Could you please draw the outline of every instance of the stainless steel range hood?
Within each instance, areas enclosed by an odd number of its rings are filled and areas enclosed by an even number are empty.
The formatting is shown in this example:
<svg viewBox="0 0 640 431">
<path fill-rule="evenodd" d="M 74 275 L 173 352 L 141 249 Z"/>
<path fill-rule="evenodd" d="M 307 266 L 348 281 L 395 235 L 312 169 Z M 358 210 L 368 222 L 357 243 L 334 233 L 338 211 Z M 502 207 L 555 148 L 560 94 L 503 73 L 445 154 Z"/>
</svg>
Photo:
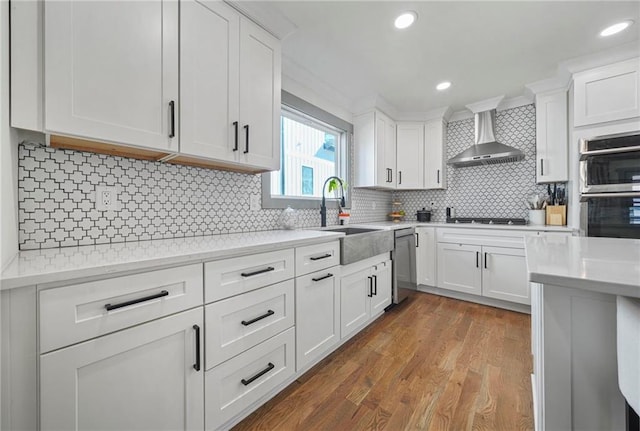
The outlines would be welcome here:
<svg viewBox="0 0 640 431">
<path fill-rule="evenodd" d="M 494 133 L 496 109 L 489 110 L 475 113 L 475 144 L 469 148 L 452 158 L 448 160 L 447 164 L 456 167 L 462 167 L 506 163 L 519 161 L 524 159 L 524 153 L 520 150 L 498 142 L 496 141 Z"/>
</svg>

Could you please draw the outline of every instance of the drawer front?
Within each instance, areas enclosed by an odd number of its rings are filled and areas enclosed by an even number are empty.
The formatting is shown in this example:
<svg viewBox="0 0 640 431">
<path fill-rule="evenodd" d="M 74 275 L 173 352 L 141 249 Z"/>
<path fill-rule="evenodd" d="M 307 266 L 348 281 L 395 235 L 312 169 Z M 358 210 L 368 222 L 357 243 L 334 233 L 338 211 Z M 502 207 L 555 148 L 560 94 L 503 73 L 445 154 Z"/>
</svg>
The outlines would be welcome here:
<svg viewBox="0 0 640 431">
<path fill-rule="evenodd" d="M 73 285 L 41 291 L 39 295 L 40 309 L 40 347 L 41 353 L 105 334 L 197 306 L 203 304 L 203 274 L 202 263 L 185 266 Z"/>
<path fill-rule="evenodd" d="M 510 230 L 462 228 L 444 228 L 436 230 L 437 242 L 442 243 L 467 244 L 472 245 L 485 245 L 501 247 L 524 248 L 524 238 L 527 232 L 526 231 Z"/>
<path fill-rule="evenodd" d="M 205 303 L 216 301 L 289 279 L 294 278 L 294 249 L 276 251 L 205 263 Z"/>
<path fill-rule="evenodd" d="M 210 304 L 205 307 L 206 335 L 206 366 L 207 370 L 285 330 L 294 325 L 294 280 L 288 280 L 283 282 L 240 295 Z"/>
<path fill-rule="evenodd" d="M 296 276 L 299 276 L 322 270 L 340 264 L 340 243 L 337 239 L 336 241 L 296 248 L 295 251 Z"/>
<path fill-rule="evenodd" d="M 205 420 L 205 426 L 207 430 L 217 429 L 223 424 L 294 375 L 295 369 L 295 329 L 291 328 L 247 351 L 205 373 L 205 397 L 206 401 Z"/>
</svg>

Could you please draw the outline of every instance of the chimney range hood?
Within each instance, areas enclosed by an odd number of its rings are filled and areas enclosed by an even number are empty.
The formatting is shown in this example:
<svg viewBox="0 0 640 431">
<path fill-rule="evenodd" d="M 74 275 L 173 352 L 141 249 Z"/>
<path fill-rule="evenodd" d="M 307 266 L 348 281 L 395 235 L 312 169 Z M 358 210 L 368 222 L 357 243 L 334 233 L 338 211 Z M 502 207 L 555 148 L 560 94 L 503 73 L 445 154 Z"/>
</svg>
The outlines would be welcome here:
<svg viewBox="0 0 640 431">
<path fill-rule="evenodd" d="M 520 150 L 503 144 L 496 141 L 494 133 L 496 108 L 475 113 L 475 144 L 469 148 L 448 160 L 447 164 L 456 167 L 462 167 L 482 165 L 497 164 L 520 161 L 524 159 L 524 153 Z"/>
</svg>

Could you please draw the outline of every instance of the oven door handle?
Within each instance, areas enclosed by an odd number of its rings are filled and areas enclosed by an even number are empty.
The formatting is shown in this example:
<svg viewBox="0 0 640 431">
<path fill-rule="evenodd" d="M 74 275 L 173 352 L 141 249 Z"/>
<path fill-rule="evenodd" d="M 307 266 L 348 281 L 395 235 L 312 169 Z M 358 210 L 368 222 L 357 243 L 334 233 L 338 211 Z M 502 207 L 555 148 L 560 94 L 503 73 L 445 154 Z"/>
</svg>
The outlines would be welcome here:
<svg viewBox="0 0 640 431">
<path fill-rule="evenodd" d="M 622 153 L 629 152 L 635 152 L 640 151 L 640 146 L 629 146 L 627 147 L 620 147 L 607 149 L 587 151 L 582 151 L 580 157 L 580 161 L 585 161 L 588 157 L 602 155 Z"/>
<path fill-rule="evenodd" d="M 627 192 L 605 193 L 594 193 L 582 194 L 580 200 L 581 202 L 585 202 L 589 199 L 594 198 L 611 198 L 636 197 L 640 197 L 640 191 L 635 192 Z"/>
</svg>

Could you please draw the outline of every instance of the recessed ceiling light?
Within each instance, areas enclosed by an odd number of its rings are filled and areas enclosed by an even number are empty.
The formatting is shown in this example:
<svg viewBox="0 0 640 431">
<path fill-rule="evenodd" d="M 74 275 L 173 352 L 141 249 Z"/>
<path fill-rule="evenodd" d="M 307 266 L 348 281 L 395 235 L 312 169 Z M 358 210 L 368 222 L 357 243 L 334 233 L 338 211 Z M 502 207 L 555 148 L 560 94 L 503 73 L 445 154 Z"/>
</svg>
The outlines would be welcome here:
<svg viewBox="0 0 640 431">
<path fill-rule="evenodd" d="M 451 82 L 447 81 L 446 81 L 439 83 L 436 87 L 436 89 L 440 91 L 448 89 L 451 85 Z"/>
<path fill-rule="evenodd" d="M 408 11 L 400 15 L 395 19 L 394 24 L 397 29 L 403 29 L 407 28 L 412 25 L 415 21 L 417 17 L 416 13 L 412 11 Z"/>
<path fill-rule="evenodd" d="M 618 33 L 624 30 L 634 23 L 633 22 L 632 20 L 629 20 L 618 23 L 617 23 L 606 28 L 600 32 L 600 36 L 607 37 L 605 36 L 610 36 Z"/>
</svg>

